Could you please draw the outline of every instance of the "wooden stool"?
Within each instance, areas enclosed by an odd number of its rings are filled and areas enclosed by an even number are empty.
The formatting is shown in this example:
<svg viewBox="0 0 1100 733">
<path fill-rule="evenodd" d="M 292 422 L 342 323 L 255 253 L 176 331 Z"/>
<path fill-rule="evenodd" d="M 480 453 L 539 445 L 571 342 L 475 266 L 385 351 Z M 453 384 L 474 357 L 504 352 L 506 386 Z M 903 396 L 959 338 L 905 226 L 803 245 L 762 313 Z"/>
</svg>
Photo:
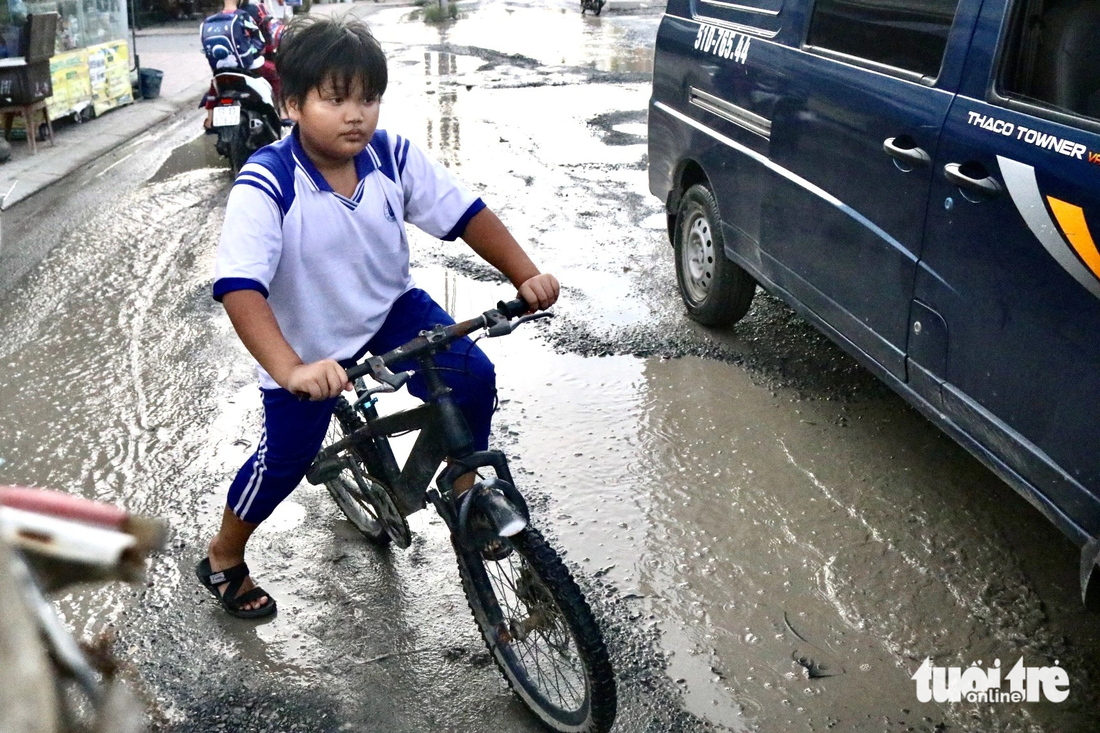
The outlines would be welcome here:
<svg viewBox="0 0 1100 733">
<path fill-rule="evenodd" d="M 3 121 L 5 140 L 9 140 L 15 114 L 22 114 L 28 142 L 32 149 L 32 154 L 37 154 L 36 144 L 37 132 L 34 122 L 35 113 L 40 111 L 47 127 L 48 135 L 51 146 L 55 145 L 53 136 L 52 125 L 46 106 L 46 101 L 42 100 L 28 105 L 16 105 L 0 107 L 0 117 Z"/>
</svg>

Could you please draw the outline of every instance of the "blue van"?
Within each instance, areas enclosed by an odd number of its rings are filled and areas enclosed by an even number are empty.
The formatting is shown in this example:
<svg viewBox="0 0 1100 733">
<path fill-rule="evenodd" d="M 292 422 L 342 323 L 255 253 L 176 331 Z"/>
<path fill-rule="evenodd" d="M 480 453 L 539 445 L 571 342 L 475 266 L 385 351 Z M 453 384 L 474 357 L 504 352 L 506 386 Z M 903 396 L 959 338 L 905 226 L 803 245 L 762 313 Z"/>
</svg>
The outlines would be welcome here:
<svg viewBox="0 0 1100 733">
<path fill-rule="evenodd" d="M 1100 600 L 1100 251 L 1100 0 L 669 0 L 657 34 L 649 124 L 649 189 L 665 203 L 681 294 L 691 317 L 708 326 L 728 325 L 745 316 L 757 285 L 783 299 L 1007 481 L 1081 547 L 1081 591 L 1088 606 Z"/>
</svg>

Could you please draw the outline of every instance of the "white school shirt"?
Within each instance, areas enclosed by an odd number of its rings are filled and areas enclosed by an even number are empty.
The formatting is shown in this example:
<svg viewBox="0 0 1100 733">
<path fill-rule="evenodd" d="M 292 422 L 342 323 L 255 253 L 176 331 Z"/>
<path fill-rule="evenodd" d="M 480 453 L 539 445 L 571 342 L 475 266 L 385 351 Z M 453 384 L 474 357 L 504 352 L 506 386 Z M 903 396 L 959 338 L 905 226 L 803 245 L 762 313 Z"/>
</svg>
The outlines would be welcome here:
<svg viewBox="0 0 1100 733">
<path fill-rule="evenodd" d="M 437 238 L 453 240 L 462 234 L 469 220 L 486 206 L 444 167 L 402 137 L 379 130 L 355 161 L 359 183 L 351 199 L 334 192 L 303 150 L 295 133 L 256 152 L 243 166 L 231 190 L 216 257 L 213 296 L 219 301 L 229 292 L 245 289 L 258 290 L 267 300 L 285 338 L 306 364 L 325 358 L 344 360 L 365 354 L 367 342 L 378 332 L 396 299 L 414 286 L 409 270 L 409 252 L 405 220 Z M 279 385 L 257 364 L 260 386 L 271 389 Z"/>
</svg>

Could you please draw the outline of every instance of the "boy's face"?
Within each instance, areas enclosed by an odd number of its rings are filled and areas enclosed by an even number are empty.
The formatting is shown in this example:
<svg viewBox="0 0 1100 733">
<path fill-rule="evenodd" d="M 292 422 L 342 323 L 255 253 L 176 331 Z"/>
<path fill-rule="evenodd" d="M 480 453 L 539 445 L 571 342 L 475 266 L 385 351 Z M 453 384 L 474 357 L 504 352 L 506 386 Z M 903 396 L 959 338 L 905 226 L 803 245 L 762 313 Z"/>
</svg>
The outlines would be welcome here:
<svg viewBox="0 0 1100 733">
<path fill-rule="evenodd" d="M 380 99 L 366 100 L 361 82 L 350 83 L 345 90 L 340 90 L 331 79 L 321 85 L 310 90 L 305 100 L 300 104 L 294 98 L 287 101 L 288 115 L 298 126 L 303 146 L 312 157 L 318 155 L 333 163 L 345 161 L 362 152 L 375 132 L 378 123 Z"/>
</svg>

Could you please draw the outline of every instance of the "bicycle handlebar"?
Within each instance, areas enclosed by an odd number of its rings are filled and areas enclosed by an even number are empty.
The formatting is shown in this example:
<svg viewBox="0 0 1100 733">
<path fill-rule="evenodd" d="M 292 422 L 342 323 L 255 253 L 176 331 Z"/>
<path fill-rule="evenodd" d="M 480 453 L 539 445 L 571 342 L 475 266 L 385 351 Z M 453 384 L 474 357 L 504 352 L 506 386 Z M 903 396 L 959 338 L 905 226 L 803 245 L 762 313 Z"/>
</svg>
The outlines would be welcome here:
<svg viewBox="0 0 1100 733">
<path fill-rule="evenodd" d="M 530 310 L 526 302 L 521 299 L 515 299 L 511 301 L 499 301 L 495 309 L 509 319 L 519 317 L 528 313 Z"/>
<path fill-rule="evenodd" d="M 372 357 L 346 370 L 347 378 L 352 381 L 368 374 L 377 381 L 390 386 L 396 391 L 407 382 L 412 373 L 407 371 L 395 375 L 388 367 L 396 362 L 413 359 L 441 350 L 451 343 L 477 330 L 487 329 L 490 337 L 506 335 L 521 323 L 537 318 L 550 317 L 554 314 L 544 312 L 527 315 L 530 309 L 522 298 L 509 301 L 499 301 L 496 307 L 475 318 L 448 326 L 438 325 L 430 331 L 425 331 L 412 340 L 384 354 Z M 512 324 L 514 318 L 520 319 Z"/>
</svg>

